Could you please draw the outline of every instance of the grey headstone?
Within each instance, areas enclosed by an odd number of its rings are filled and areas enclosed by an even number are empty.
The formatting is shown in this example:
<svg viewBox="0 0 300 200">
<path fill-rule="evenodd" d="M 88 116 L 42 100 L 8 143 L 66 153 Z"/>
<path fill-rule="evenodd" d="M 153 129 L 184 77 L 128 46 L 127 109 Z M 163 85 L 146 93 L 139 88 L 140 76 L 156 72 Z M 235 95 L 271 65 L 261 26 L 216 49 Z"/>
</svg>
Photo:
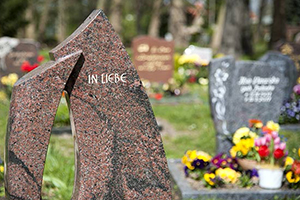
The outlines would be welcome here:
<svg viewBox="0 0 300 200">
<path fill-rule="evenodd" d="M 267 62 L 269 65 L 274 66 L 279 68 L 279 70 L 283 72 L 288 82 L 287 87 L 285 90 L 285 100 L 290 98 L 290 96 L 292 93 L 292 89 L 293 87 L 296 83 L 298 76 L 296 67 L 294 63 L 289 57 L 278 52 L 269 52 L 259 59 L 260 61 Z"/>
<path fill-rule="evenodd" d="M 270 120 L 277 122 L 280 114 L 280 107 L 284 100 L 285 92 L 288 87 L 288 79 L 280 68 L 274 65 L 270 65 L 266 62 L 240 61 L 235 62 L 233 57 L 227 57 L 213 60 L 210 64 L 210 97 L 211 111 L 217 133 L 217 152 L 228 152 L 232 145 L 230 139 L 233 133 L 239 128 L 243 126 L 247 126 L 249 119 L 258 119 L 263 121 L 264 123 Z"/>
<path fill-rule="evenodd" d="M 234 70 L 235 66 L 235 61 L 233 57 L 229 56 L 219 59 L 215 59 L 210 62 L 209 71 L 209 81 L 210 79 L 209 90 L 210 100 L 211 114 L 213 119 L 217 134 L 217 152 L 221 152 L 225 149 L 229 149 L 232 144 L 227 138 L 232 133 L 228 129 L 228 122 L 227 118 L 231 102 L 229 101 L 230 95 L 230 90 L 232 83 L 233 79 L 233 75 L 232 71 Z"/>
</svg>

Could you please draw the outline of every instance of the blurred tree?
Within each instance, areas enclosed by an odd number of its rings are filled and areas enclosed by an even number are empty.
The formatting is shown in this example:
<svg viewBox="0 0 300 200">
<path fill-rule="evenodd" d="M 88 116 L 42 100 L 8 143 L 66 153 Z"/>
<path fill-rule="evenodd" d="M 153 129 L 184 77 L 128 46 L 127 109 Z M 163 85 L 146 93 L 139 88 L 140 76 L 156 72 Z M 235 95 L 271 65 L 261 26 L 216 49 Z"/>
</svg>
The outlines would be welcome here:
<svg viewBox="0 0 300 200">
<path fill-rule="evenodd" d="M 48 24 L 48 19 L 50 10 L 50 6 L 53 0 L 45 0 L 43 4 L 42 11 L 41 10 L 41 15 L 38 28 L 38 39 L 40 42 L 44 41 L 45 37 L 45 33 L 47 22 Z"/>
<path fill-rule="evenodd" d="M 25 17 L 28 23 L 25 28 L 25 35 L 21 37 L 23 37 L 32 39 L 36 39 L 37 32 L 36 29 L 36 24 L 34 19 L 35 7 L 34 3 L 36 3 L 32 0 L 28 0 L 28 5 L 26 10 Z"/>
<path fill-rule="evenodd" d="M 66 39 L 67 33 L 67 28 L 66 15 L 65 8 L 66 10 L 65 4 L 66 6 L 66 0 L 58 0 L 58 13 L 57 20 L 58 18 L 57 29 L 57 38 L 59 42 L 61 42 Z"/>
<path fill-rule="evenodd" d="M 286 15 L 287 23 L 291 25 L 300 25 L 300 1 L 298 0 L 286 0 Z"/>
<path fill-rule="evenodd" d="M 97 3 L 97 9 L 101 9 L 101 10 L 105 11 L 106 6 L 107 2 L 106 0 L 98 0 Z"/>
<path fill-rule="evenodd" d="M 259 13 L 259 17 L 257 27 L 254 38 L 255 38 L 255 42 L 257 42 L 262 39 L 263 35 L 263 32 L 262 21 L 265 11 L 267 4 L 267 0 L 261 0 L 260 2 Z"/>
<path fill-rule="evenodd" d="M 112 2 L 110 14 L 109 18 L 111 23 L 113 26 L 116 32 L 120 35 L 122 30 L 121 22 L 122 18 L 122 0 L 112 0 Z"/>
<path fill-rule="evenodd" d="M 285 4 L 286 4 L 285 0 L 274 0 L 273 10 L 274 8 L 273 15 L 273 23 L 271 29 L 271 39 L 269 45 L 271 49 L 276 43 L 277 42 L 281 40 L 285 40 L 286 38 L 286 21 Z"/>
<path fill-rule="evenodd" d="M 151 19 L 149 27 L 148 32 L 149 35 L 155 37 L 159 37 L 160 20 L 160 14 L 162 2 L 162 0 L 155 0 L 153 4 L 152 16 Z"/>
<path fill-rule="evenodd" d="M 187 20 L 186 15 L 184 11 L 184 5 L 183 0 L 171 0 L 171 4 L 169 22 L 169 30 L 173 37 L 174 42 L 177 47 L 187 47 L 192 34 L 199 33 L 201 29 L 201 25 L 203 24 L 202 14 L 203 8 L 201 3 L 197 4 L 195 4 L 195 8 L 190 8 L 189 12 L 193 15 L 194 18 L 192 23 L 189 27 L 187 24 Z"/>
<path fill-rule="evenodd" d="M 220 47 L 222 40 L 223 31 L 224 27 L 226 12 L 226 7 L 224 3 L 222 4 L 221 5 L 218 13 L 217 22 L 217 23 L 214 29 L 214 30 L 211 42 L 211 46 L 214 50 L 218 50 Z"/>
<path fill-rule="evenodd" d="M 0 3 L 0 36 L 9 36 L 13 37 L 17 35 L 18 31 L 25 27 L 28 23 L 25 17 L 25 12 L 27 8 L 28 2 L 27 0 L 1 0 Z"/>
<path fill-rule="evenodd" d="M 237 57 L 241 56 L 242 54 L 246 54 L 250 55 L 253 53 L 252 42 L 252 35 L 250 21 L 249 0 L 236 1 L 237 0 L 226 0 L 226 10 L 225 21 L 223 29 L 222 41 L 221 43 L 220 52 L 229 55 L 233 55 Z"/>
</svg>

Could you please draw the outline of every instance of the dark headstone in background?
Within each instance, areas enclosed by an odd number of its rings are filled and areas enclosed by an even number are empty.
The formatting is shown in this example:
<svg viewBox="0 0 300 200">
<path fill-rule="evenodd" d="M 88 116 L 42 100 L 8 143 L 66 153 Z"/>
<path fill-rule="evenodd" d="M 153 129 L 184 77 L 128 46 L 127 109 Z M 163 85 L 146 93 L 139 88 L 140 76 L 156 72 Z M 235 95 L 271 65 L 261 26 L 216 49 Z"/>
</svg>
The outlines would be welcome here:
<svg viewBox="0 0 300 200">
<path fill-rule="evenodd" d="M 270 120 L 277 122 L 280 114 L 280 108 L 284 100 L 286 90 L 289 89 L 288 84 L 289 79 L 285 76 L 285 72 L 276 66 L 267 64 L 266 62 L 240 61 L 235 62 L 234 57 L 226 57 L 219 59 L 214 59 L 210 65 L 210 98 L 211 110 L 217 133 L 217 152 L 228 152 L 231 146 L 230 139 L 233 133 L 239 128 L 243 126 L 248 126 L 249 119 L 258 119 L 263 121 L 264 123 Z"/>
<path fill-rule="evenodd" d="M 265 62 L 272 66 L 279 68 L 279 70 L 283 72 L 285 76 L 285 80 L 289 81 L 288 82 L 287 87 L 285 90 L 285 100 L 289 99 L 293 91 L 293 86 L 296 84 L 298 76 L 297 74 L 297 70 L 294 63 L 289 57 L 277 52 L 269 52 L 259 59 L 260 61 Z"/>
<path fill-rule="evenodd" d="M 13 93 L 13 103 L 10 110 L 10 119 L 7 134 L 7 164 L 6 183 L 11 199 L 41 199 L 40 185 L 44 163 L 40 162 L 43 158 L 35 152 L 41 152 L 40 147 L 45 147 L 51 130 L 48 125 L 54 121 L 48 118 L 38 117 L 40 113 L 52 117 L 53 109 L 58 107 L 58 103 L 46 97 L 50 95 L 54 99 L 61 98 L 61 93 L 57 92 L 52 95 L 52 91 L 62 89 L 54 86 L 63 83 L 69 97 L 69 105 L 72 131 L 75 137 L 76 172 L 72 199 L 171 199 L 171 192 L 170 175 L 158 127 L 147 95 L 143 87 L 136 70 L 132 64 L 124 46 L 103 12 L 99 10 L 93 12 L 73 34 L 49 53 L 53 60 L 44 65 L 48 66 L 58 65 L 68 57 L 79 52 L 83 52 L 75 66 L 73 59 L 62 64 L 66 67 L 55 72 L 52 67 L 46 67 L 45 72 L 39 67 L 25 75 L 48 73 L 50 75 L 40 76 L 36 79 L 32 78 L 20 83 L 26 87 L 14 88 Z M 51 72 L 60 73 L 68 66 L 74 67 L 67 80 L 58 76 L 53 76 Z M 23 190 L 30 191 L 30 187 L 35 187 L 35 191 L 24 194 Z M 121 80 L 120 78 L 123 74 L 127 75 Z M 34 103 L 36 97 L 39 103 Z M 14 95 L 18 95 L 18 99 Z"/>
<path fill-rule="evenodd" d="M 36 42 L 32 40 L 28 39 L 19 39 L 6 37 L 2 37 L 1 39 L 0 37 L 0 77 L 7 75 L 11 73 L 16 73 L 20 77 L 24 75 L 26 73 L 21 70 L 21 65 L 22 65 L 24 61 L 29 61 L 31 65 L 32 64 L 37 63 L 37 60 L 39 48 L 39 44 Z"/>
<path fill-rule="evenodd" d="M 133 62 L 136 68 L 141 79 L 145 79 L 151 82 L 157 82 L 166 83 L 169 79 L 173 77 L 174 62 L 173 58 L 174 52 L 174 42 L 169 42 L 163 39 L 160 39 L 147 36 L 141 36 L 134 39 L 132 43 L 133 55 Z"/>
</svg>

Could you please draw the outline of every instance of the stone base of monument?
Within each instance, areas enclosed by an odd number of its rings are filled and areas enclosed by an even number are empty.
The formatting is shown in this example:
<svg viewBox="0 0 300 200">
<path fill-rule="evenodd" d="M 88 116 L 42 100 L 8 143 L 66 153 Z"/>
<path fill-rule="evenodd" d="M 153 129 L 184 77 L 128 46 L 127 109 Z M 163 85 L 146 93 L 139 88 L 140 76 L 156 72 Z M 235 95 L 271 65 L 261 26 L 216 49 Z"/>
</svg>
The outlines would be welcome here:
<svg viewBox="0 0 300 200">
<path fill-rule="evenodd" d="M 177 186 L 182 199 L 206 199 L 239 200 L 241 199 L 246 200 L 254 200 L 261 199 L 268 200 L 268 199 L 272 200 L 275 198 L 281 199 L 287 197 L 293 199 L 300 196 L 300 190 L 281 189 L 275 190 L 267 190 L 258 188 L 258 187 L 250 189 L 232 188 L 234 189 L 203 189 L 205 188 L 197 189 L 193 188 L 187 178 L 186 178 L 179 159 L 169 159 L 168 162 L 169 168 L 174 182 Z"/>
</svg>

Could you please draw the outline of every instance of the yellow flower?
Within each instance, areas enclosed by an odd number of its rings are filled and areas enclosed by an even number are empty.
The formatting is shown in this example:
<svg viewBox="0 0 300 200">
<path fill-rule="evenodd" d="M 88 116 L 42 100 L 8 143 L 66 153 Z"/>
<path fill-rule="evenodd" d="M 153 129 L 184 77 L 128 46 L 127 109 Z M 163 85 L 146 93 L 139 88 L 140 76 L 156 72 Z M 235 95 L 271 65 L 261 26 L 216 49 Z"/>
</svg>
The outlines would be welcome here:
<svg viewBox="0 0 300 200">
<path fill-rule="evenodd" d="M 197 55 L 183 55 L 178 59 L 178 63 L 181 65 L 188 63 L 194 63 L 200 59 L 201 58 Z"/>
<path fill-rule="evenodd" d="M 198 151 L 197 154 L 197 158 L 200 159 L 201 159 L 205 162 L 209 162 L 210 161 L 212 157 L 208 154 L 202 151 Z"/>
<path fill-rule="evenodd" d="M 289 166 L 287 165 L 292 165 L 294 161 L 294 159 L 293 158 L 288 156 L 286 159 L 285 164 L 284 168 L 285 167 Z"/>
<path fill-rule="evenodd" d="M 238 179 L 241 175 L 239 172 L 237 172 L 234 170 L 230 168 L 223 168 L 225 169 L 220 168 L 216 170 L 216 175 L 220 177 L 223 180 L 228 183 L 236 183 Z"/>
<path fill-rule="evenodd" d="M 255 123 L 254 126 L 256 128 L 262 128 L 263 127 L 263 123 L 259 122 L 257 123 Z"/>
<path fill-rule="evenodd" d="M 234 133 L 233 138 L 233 142 L 234 144 L 238 144 L 240 141 L 242 137 L 247 137 L 247 136 L 252 138 L 256 138 L 257 137 L 256 133 L 255 133 L 251 131 L 250 130 L 250 129 L 246 127 L 243 127 L 239 129 Z"/>
<path fill-rule="evenodd" d="M 238 150 L 237 147 L 238 146 L 234 146 L 230 149 L 230 153 L 231 157 L 235 158 Z"/>
<path fill-rule="evenodd" d="M 208 154 L 202 151 L 190 150 L 188 150 L 184 156 L 183 156 L 181 160 L 183 164 L 187 166 L 189 170 L 194 170 L 195 168 L 192 164 L 195 159 L 201 159 L 205 162 L 209 162 L 211 160 L 211 156 Z"/>
<path fill-rule="evenodd" d="M 202 85 L 208 85 L 209 81 L 207 78 L 199 78 L 198 82 Z"/>
<path fill-rule="evenodd" d="M 219 53 L 215 55 L 215 58 L 221 58 L 225 56 L 224 54 L 220 53 Z"/>
<path fill-rule="evenodd" d="M 1 83 L 4 85 L 11 86 L 15 85 L 14 84 L 18 79 L 18 75 L 16 73 L 12 73 L 7 76 L 3 76 L 1 79 Z"/>
<path fill-rule="evenodd" d="M 300 176 L 295 174 L 294 175 L 292 171 L 289 171 L 286 175 L 286 179 L 287 179 L 289 183 L 296 183 L 300 181 Z"/>
<path fill-rule="evenodd" d="M 0 101 L 5 101 L 7 98 L 6 93 L 2 91 L 0 91 Z"/>
<path fill-rule="evenodd" d="M 213 186 L 216 184 L 212 181 L 215 177 L 215 174 L 213 173 L 205 173 L 204 175 L 204 179 L 209 185 Z"/>
<path fill-rule="evenodd" d="M 298 155 L 300 158 L 300 147 L 298 150 Z"/>
<path fill-rule="evenodd" d="M 268 121 L 266 127 L 271 130 L 274 131 L 278 132 L 280 129 L 280 127 L 278 123 L 274 123 L 273 121 Z"/>
<path fill-rule="evenodd" d="M 0 172 L 3 173 L 4 171 L 4 167 L 2 166 L 0 166 Z"/>
</svg>

